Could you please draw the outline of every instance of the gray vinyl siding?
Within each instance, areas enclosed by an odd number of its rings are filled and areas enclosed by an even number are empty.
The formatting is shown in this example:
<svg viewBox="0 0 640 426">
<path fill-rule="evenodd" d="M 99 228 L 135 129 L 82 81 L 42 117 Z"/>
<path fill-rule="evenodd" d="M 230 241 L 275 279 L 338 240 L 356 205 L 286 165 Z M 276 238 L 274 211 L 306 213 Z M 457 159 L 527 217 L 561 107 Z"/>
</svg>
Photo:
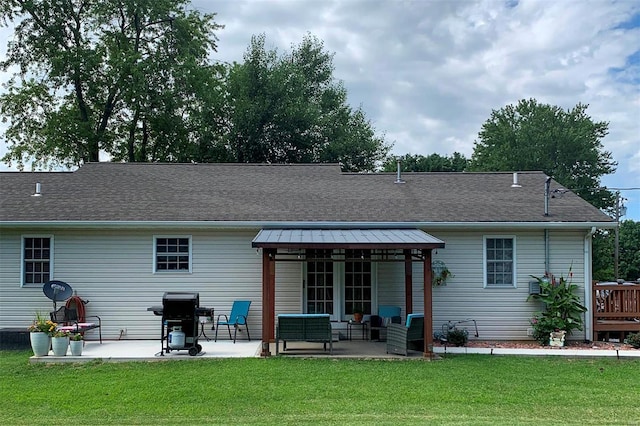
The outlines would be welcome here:
<svg viewBox="0 0 640 426">
<path fill-rule="evenodd" d="M 377 305 L 384 305 L 397 306 L 401 307 L 402 318 L 406 318 L 405 299 L 404 289 L 405 285 L 404 266 L 402 262 L 394 263 L 381 263 L 378 265 L 377 284 Z"/>
<path fill-rule="evenodd" d="M 479 340 L 531 340 L 527 335 L 530 318 L 542 308 L 541 304 L 526 300 L 529 294 L 529 281 L 534 280 L 530 275 L 541 276 L 545 274 L 544 231 L 518 232 L 510 232 L 506 231 L 502 233 L 462 232 L 431 233 L 446 242 L 446 248 L 435 251 L 432 258 L 444 261 L 454 276 L 447 281 L 447 285 L 433 288 L 433 307 L 434 331 L 441 331 L 444 324 L 449 321 L 476 320 L 479 332 Z M 517 288 L 483 288 L 483 239 L 483 235 L 516 236 L 516 256 Z M 579 295 L 584 302 L 584 262 L 583 253 L 585 233 L 576 231 L 570 232 L 551 231 L 549 236 L 551 272 L 558 278 L 562 275 L 567 276 L 571 266 L 573 274 L 573 282 L 579 286 Z M 414 264 L 413 276 L 414 288 L 414 312 L 423 312 L 422 277 L 423 273 L 422 264 Z M 584 339 L 584 332 L 577 331 L 570 337 L 573 339 Z M 472 324 L 466 325 L 471 332 Z"/>
<path fill-rule="evenodd" d="M 69 283 L 79 296 L 91 302 L 86 307 L 86 315 L 99 314 L 103 322 L 103 337 L 109 339 L 119 338 L 120 329 L 127 328 L 126 339 L 140 339 L 157 338 L 160 332 L 160 318 L 147 311 L 147 307 L 162 304 L 162 297 L 165 291 L 199 292 L 201 306 L 215 308 L 215 314 L 229 313 L 233 300 L 252 300 L 248 323 L 252 336 L 257 339 L 261 336 L 262 288 L 262 258 L 250 245 L 257 231 L 197 231 L 181 230 L 180 232 L 124 231 L 97 232 L 93 231 L 61 231 L 55 233 L 55 257 L 54 278 Z M 0 327 L 27 327 L 37 311 L 47 314 L 53 307 L 52 302 L 43 295 L 41 286 L 20 288 L 20 240 L 22 233 L 4 232 L 0 243 L 2 266 L 0 271 L 2 299 L 2 313 L 0 317 Z M 192 247 L 192 272 L 153 272 L 153 253 L 154 235 L 190 235 Z"/>
<path fill-rule="evenodd" d="M 275 315 L 283 313 L 298 313 L 303 312 L 302 278 L 303 262 L 290 261 L 288 262 L 276 262 L 276 272 Z"/>
<path fill-rule="evenodd" d="M 79 296 L 90 301 L 86 307 L 87 315 L 97 314 L 102 317 L 104 339 L 118 339 L 120 329 L 127 328 L 126 339 L 157 339 L 160 332 L 160 318 L 145 309 L 150 306 L 162 304 L 162 295 L 167 291 L 187 291 L 200 293 L 200 306 L 215 308 L 215 314 L 229 313 L 233 300 L 252 300 L 249 318 L 250 333 L 255 340 L 261 338 L 262 306 L 262 255 L 251 247 L 251 241 L 259 230 L 182 230 L 170 232 L 160 229 L 156 231 L 72 231 L 40 232 L 53 235 L 55 240 L 54 279 L 68 282 Z M 434 331 L 439 331 L 444 323 L 472 318 L 477 321 L 481 340 L 525 340 L 531 316 L 542 307 L 527 300 L 530 275 L 544 275 L 544 231 L 511 231 L 485 233 L 476 231 L 431 231 L 425 230 L 446 243 L 446 248 L 433 251 L 433 259 L 443 260 L 453 274 L 446 286 L 433 288 Z M 54 304 L 42 294 L 41 286 L 20 287 L 20 261 L 21 235 L 36 234 L 38 230 L 26 232 L 4 230 L 0 236 L 0 327 L 26 327 L 32 320 L 36 311 L 48 314 Z M 517 288 L 483 288 L 483 239 L 484 235 L 516 236 Z M 584 298 L 584 239 L 587 231 L 549 231 L 551 272 L 558 276 L 567 274 L 572 266 L 573 282 L 580 286 L 580 296 Z M 190 236 L 192 249 L 192 272 L 153 273 L 153 236 Z M 303 264 L 298 262 L 276 262 L 276 314 L 302 312 Z M 378 263 L 374 275 L 377 291 L 375 303 L 400 306 L 405 318 L 404 283 L 404 263 Z M 413 312 L 423 312 L 423 262 L 413 262 Z M 578 332 L 571 337 L 582 340 L 584 333 Z M 95 332 L 87 337 L 96 338 Z"/>
</svg>

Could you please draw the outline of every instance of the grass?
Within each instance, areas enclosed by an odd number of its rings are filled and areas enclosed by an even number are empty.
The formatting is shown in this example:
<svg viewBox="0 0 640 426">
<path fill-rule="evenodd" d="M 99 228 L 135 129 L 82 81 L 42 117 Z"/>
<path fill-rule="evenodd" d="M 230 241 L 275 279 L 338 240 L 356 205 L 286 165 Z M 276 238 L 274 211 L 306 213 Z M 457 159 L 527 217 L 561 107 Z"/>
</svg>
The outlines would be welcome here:
<svg viewBox="0 0 640 426">
<path fill-rule="evenodd" d="M 449 356 L 437 362 L 310 359 L 276 358 L 117 363 L 55 364 L 28 364 L 29 351 L 0 351 L 0 424 L 73 425 L 260 424 L 296 425 L 305 424 L 365 425 L 432 424 L 640 424 L 640 360 L 544 358 L 477 355 Z"/>
</svg>

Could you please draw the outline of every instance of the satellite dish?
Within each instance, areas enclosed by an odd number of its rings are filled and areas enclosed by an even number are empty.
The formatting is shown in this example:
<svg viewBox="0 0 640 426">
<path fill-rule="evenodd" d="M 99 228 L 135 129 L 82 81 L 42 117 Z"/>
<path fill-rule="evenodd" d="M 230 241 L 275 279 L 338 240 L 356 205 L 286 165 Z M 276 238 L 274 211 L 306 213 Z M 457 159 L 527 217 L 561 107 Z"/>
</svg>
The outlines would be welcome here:
<svg viewBox="0 0 640 426">
<path fill-rule="evenodd" d="M 46 282 L 43 286 L 43 294 L 54 302 L 54 312 L 56 309 L 56 302 L 66 300 L 71 297 L 73 291 L 70 285 L 61 281 L 54 280 Z"/>
</svg>

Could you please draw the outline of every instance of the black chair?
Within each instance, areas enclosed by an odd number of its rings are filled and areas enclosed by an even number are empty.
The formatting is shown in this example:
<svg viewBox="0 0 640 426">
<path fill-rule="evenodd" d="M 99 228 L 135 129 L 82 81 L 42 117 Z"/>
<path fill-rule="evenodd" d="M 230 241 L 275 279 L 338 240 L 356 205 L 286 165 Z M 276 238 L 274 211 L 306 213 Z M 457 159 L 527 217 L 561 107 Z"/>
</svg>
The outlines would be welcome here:
<svg viewBox="0 0 640 426">
<path fill-rule="evenodd" d="M 62 306 L 55 311 L 50 312 L 50 319 L 58 325 L 57 329 L 73 333 L 79 333 L 83 335 L 86 332 L 93 329 L 98 329 L 100 342 L 102 345 L 101 324 L 101 318 L 98 316 L 89 316 L 85 318 L 97 318 L 97 324 L 94 322 L 79 322 L 77 311 L 76 309 L 68 308 L 66 306 Z"/>
</svg>

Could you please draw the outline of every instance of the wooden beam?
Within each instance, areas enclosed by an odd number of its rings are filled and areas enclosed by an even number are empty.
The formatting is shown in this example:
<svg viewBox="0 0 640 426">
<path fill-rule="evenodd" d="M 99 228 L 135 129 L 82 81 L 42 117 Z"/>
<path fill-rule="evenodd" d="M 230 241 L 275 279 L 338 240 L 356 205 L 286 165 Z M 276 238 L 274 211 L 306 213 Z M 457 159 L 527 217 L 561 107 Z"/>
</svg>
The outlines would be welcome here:
<svg viewBox="0 0 640 426">
<path fill-rule="evenodd" d="M 405 264 L 404 262 L 405 270 L 405 311 L 407 315 L 413 312 L 412 285 L 412 258 L 410 249 L 403 250 L 404 254 Z"/>
<path fill-rule="evenodd" d="M 275 253 L 276 249 L 262 249 L 263 253 L 262 260 L 263 264 L 262 273 L 262 302 L 263 306 L 262 313 L 262 345 L 261 356 L 266 357 L 271 356 L 270 347 L 270 343 L 275 341 Z"/>
<path fill-rule="evenodd" d="M 424 284 L 423 282 L 424 292 L 424 350 L 423 355 L 424 357 L 433 358 L 433 318 L 432 295 L 432 249 L 423 250 L 424 259 L 423 268 Z"/>
</svg>

